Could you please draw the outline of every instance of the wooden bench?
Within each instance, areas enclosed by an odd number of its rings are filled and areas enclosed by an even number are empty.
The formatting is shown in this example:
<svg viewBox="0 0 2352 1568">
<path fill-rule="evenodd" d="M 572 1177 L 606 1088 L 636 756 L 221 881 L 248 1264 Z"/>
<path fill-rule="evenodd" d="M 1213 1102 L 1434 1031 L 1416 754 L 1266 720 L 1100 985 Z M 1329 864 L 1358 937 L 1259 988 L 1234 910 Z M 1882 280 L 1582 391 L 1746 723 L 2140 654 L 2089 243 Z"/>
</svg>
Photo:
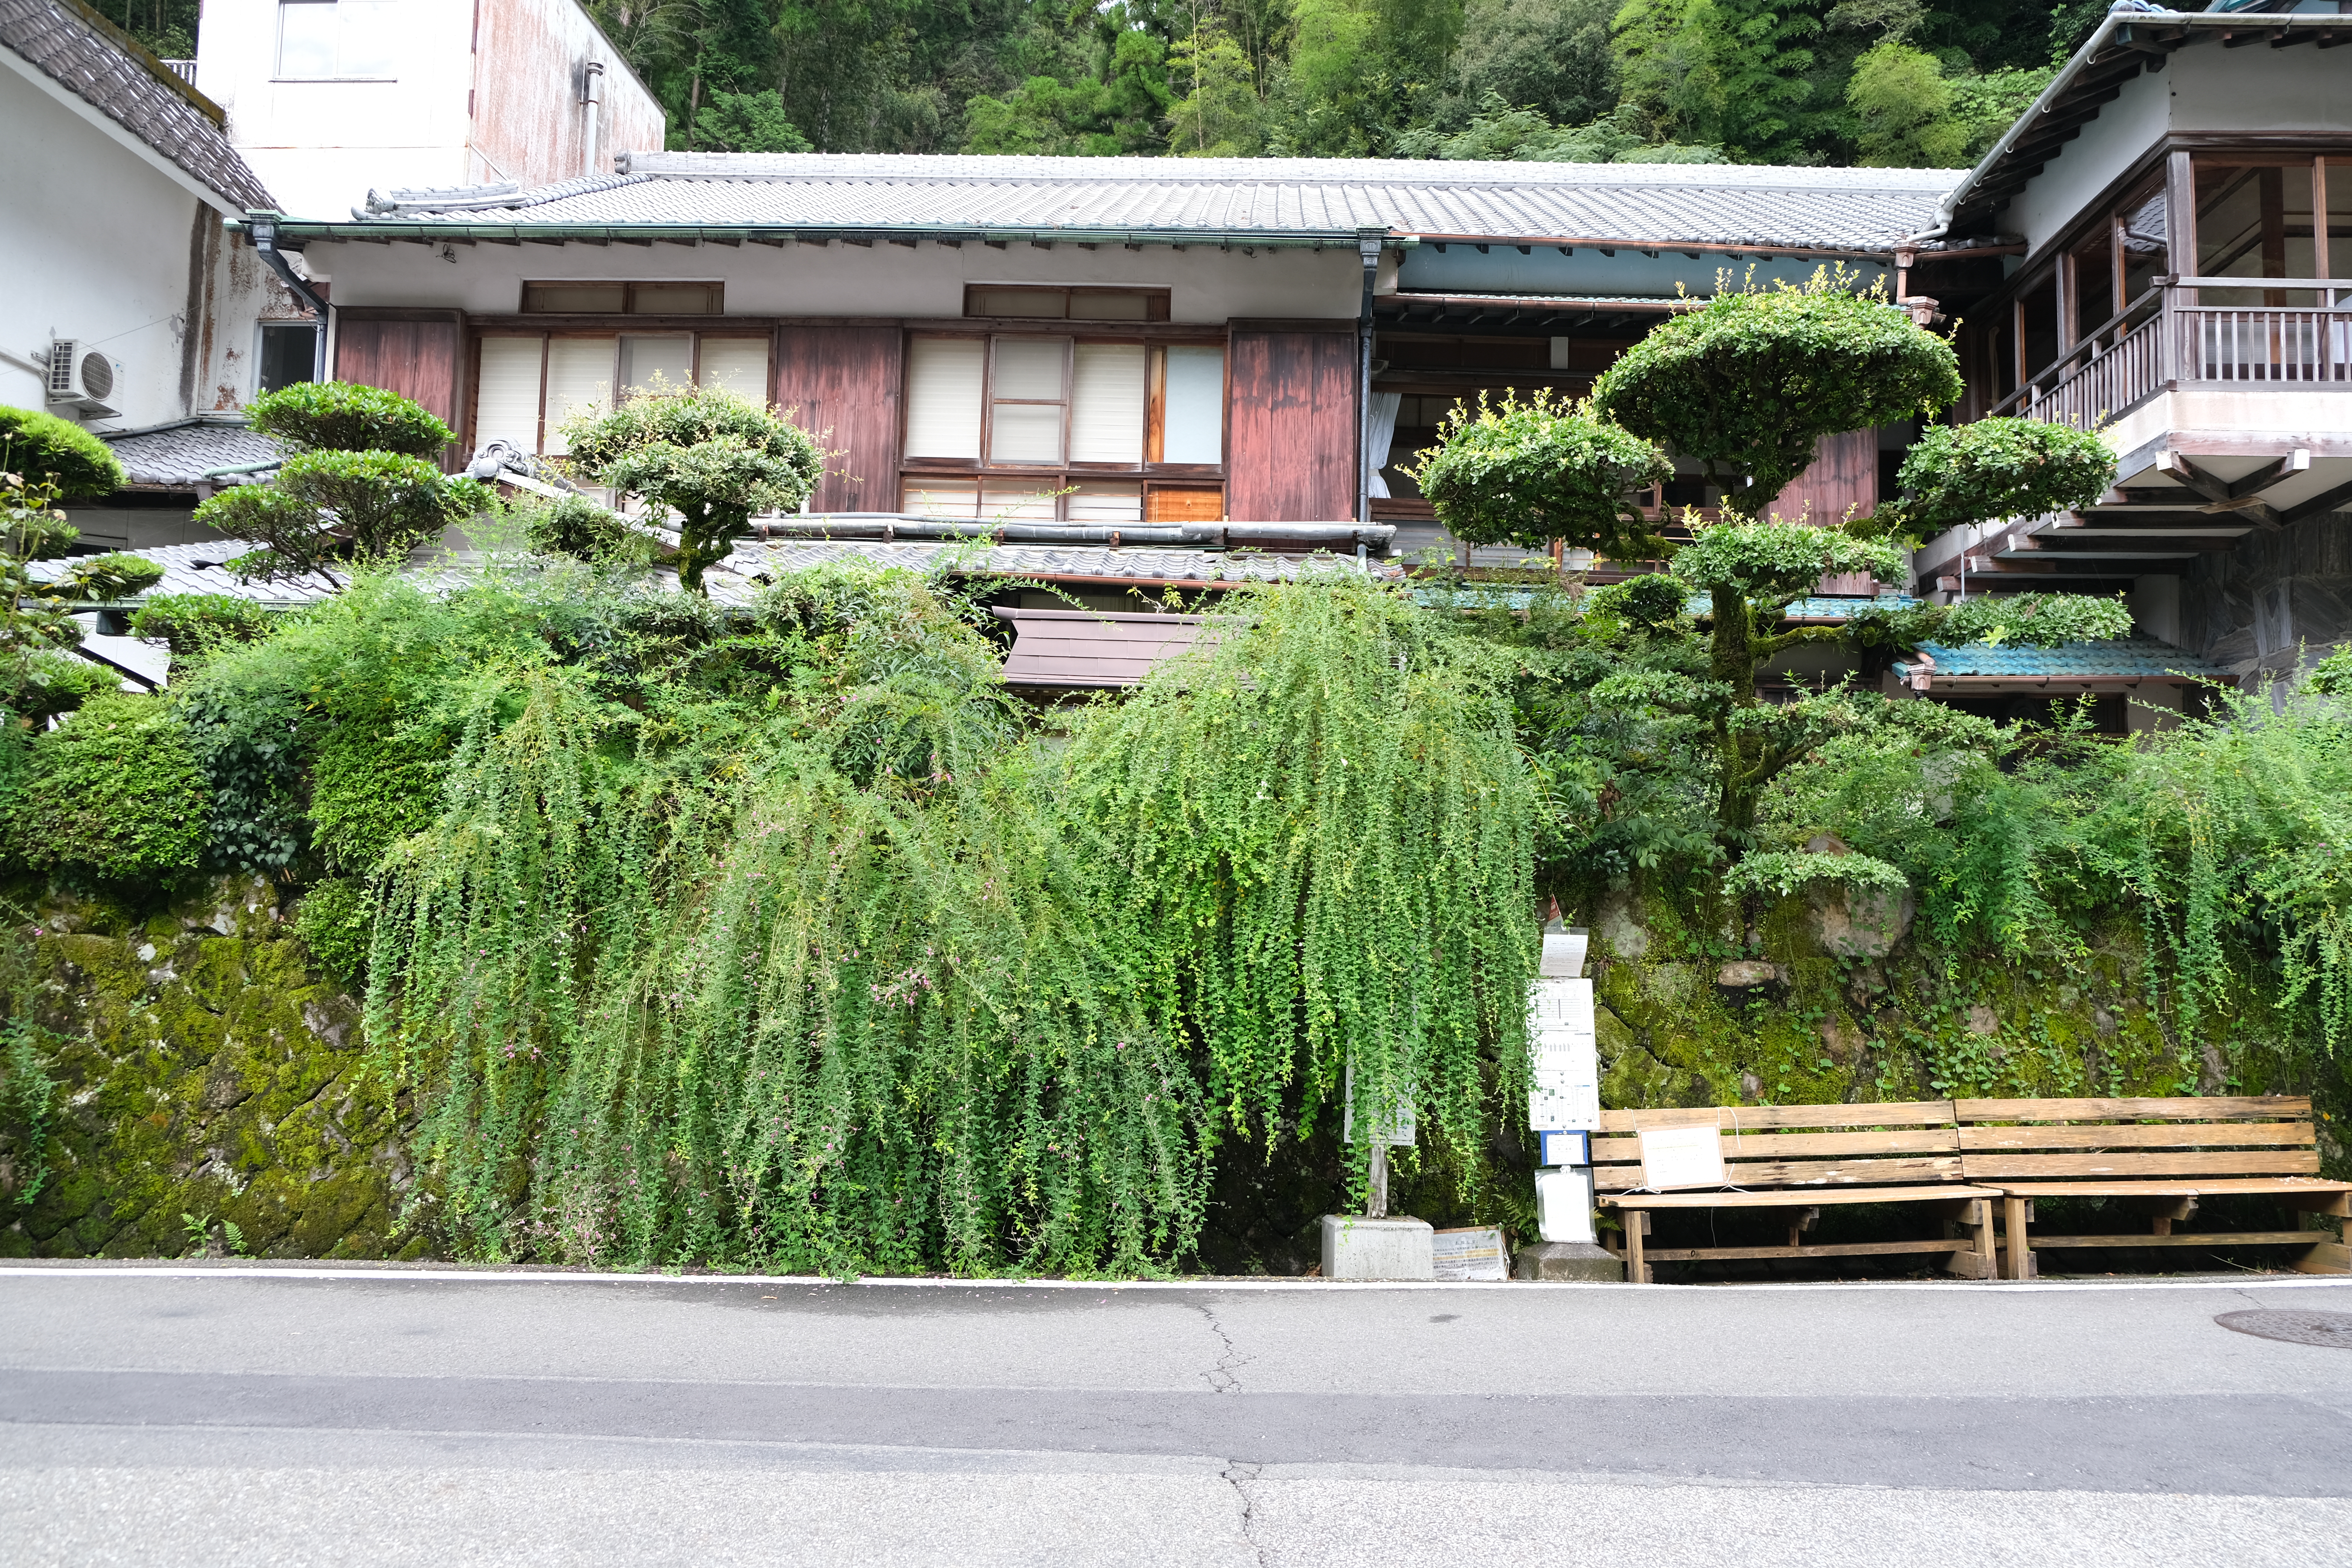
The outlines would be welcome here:
<svg viewBox="0 0 2352 1568">
<path fill-rule="evenodd" d="M 1966 1180 L 2000 1194 L 2005 1247 L 2003 1279 L 2033 1278 L 2035 1250 L 2102 1247 L 2289 1246 L 2302 1248 L 2292 1267 L 2311 1273 L 2352 1273 L 2352 1248 L 2313 1230 L 2317 1215 L 2352 1216 L 2352 1184 L 2322 1180 L 2308 1098 L 2279 1096 L 2147 1099 L 1964 1100 L 1954 1101 Z M 2145 1233 L 2054 1236 L 2032 1234 L 2034 1199 L 2063 1195 L 2145 1199 L 2151 1229 Z M 2175 1232 L 2173 1225 L 2194 1215 L 2200 1198 L 2223 1194 L 2263 1194 L 2301 1212 L 2303 1229 L 2247 1232 Z"/>
<path fill-rule="evenodd" d="M 1622 1256 L 1630 1283 L 1651 1283 L 1654 1262 L 1705 1259 L 1811 1258 L 1944 1253 L 1947 1271 L 1989 1280 L 1996 1276 L 1992 1211 L 1997 1194 L 1964 1182 L 1959 1132 L 1949 1100 L 1876 1105 L 1813 1105 L 1604 1111 L 1591 1147 L 1597 1204 L 1623 1214 Z M 1661 1210 L 1768 1208 L 1790 1209 L 1787 1245 L 1656 1248 L 1647 1246 L 1650 1214 Z M 1644 1192 L 1640 1134 L 1643 1131 L 1706 1125 L 1717 1127 L 1730 1190 Z M 1947 1222 L 1944 1239 L 1806 1245 L 1802 1237 L 1825 1205 L 1927 1203 Z"/>
</svg>

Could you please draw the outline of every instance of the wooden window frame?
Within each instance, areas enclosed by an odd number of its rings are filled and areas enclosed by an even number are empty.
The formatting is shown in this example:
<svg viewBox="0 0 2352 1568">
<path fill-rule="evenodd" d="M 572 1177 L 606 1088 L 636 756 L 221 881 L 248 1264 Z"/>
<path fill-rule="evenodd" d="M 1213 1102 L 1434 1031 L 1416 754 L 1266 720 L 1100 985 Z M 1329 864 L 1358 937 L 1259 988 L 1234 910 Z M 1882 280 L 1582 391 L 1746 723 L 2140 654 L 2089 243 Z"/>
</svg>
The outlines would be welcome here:
<svg viewBox="0 0 2352 1568">
<path fill-rule="evenodd" d="M 722 279 L 527 279 L 519 286 L 518 315 L 553 318 L 592 315 L 645 319 L 673 316 L 699 321 L 725 314 L 725 285 Z M 616 287 L 623 290 L 623 309 L 617 312 L 593 312 L 533 309 L 530 302 L 533 289 L 586 289 Z M 709 291 L 712 308 L 704 312 L 680 312 L 672 309 L 641 311 L 637 309 L 637 289 L 675 290 L 699 287 Z"/>
<path fill-rule="evenodd" d="M 906 452 L 911 399 L 900 398 L 898 441 L 900 501 L 909 488 L 972 481 L 975 485 L 1031 482 L 1059 492 L 1078 482 L 1137 482 L 1148 512 L 1152 489 L 1224 489 L 1227 480 L 1226 445 L 1230 440 L 1231 344 L 1221 339 L 1210 343 L 1196 333 L 1161 336 L 1147 331 L 1116 330 L 1121 323 L 1076 322 L 1022 318 L 1014 330 L 975 322 L 940 328 L 908 328 L 903 363 L 911 363 L 915 339 L 974 339 L 985 342 L 979 459 L 909 456 Z M 1139 345 L 1146 349 L 1144 461 L 1135 464 L 1074 461 L 1067 457 L 1073 416 L 1076 349 L 1089 343 Z M 1001 401 L 995 395 L 996 342 L 1014 338 L 1060 340 L 1066 346 L 1063 365 L 1063 460 L 1056 464 L 991 461 L 996 405 Z M 1164 449 L 1165 365 L 1168 347 L 1217 347 L 1223 356 L 1224 388 L 1220 404 L 1220 462 L 1213 464 L 1177 464 L 1157 460 L 1152 454 Z M 1068 496 L 1056 496 L 1055 517 L 1066 516 Z"/>
<path fill-rule="evenodd" d="M 1096 331 L 1129 331 L 1170 321 L 1171 290 L 1167 288 L 1007 283 L 1003 284 L 966 283 L 961 314 L 967 320 L 1029 323 L 1057 321 L 1071 328 Z M 981 293 L 1054 295 L 1064 300 L 1064 314 L 1059 317 L 1002 317 L 980 315 L 974 309 L 974 296 Z M 1145 301 L 1145 315 L 1130 320 L 1074 317 L 1068 314 L 1070 301 L 1081 296 L 1141 296 Z"/>
</svg>

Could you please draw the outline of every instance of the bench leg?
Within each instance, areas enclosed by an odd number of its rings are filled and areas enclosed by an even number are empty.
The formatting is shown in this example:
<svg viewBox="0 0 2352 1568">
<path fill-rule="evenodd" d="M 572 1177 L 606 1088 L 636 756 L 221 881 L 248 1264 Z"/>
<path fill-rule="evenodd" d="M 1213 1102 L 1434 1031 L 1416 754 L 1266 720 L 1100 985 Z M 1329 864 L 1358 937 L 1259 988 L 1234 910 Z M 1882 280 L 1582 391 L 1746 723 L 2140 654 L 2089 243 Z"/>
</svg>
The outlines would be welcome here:
<svg viewBox="0 0 2352 1568">
<path fill-rule="evenodd" d="M 2007 1235 L 2007 1265 L 2002 1277 L 2015 1281 L 2032 1278 L 2031 1253 L 2027 1237 L 2029 1201 L 2016 1196 L 2004 1196 L 2003 1201 L 2003 1215 Z"/>
<path fill-rule="evenodd" d="M 1651 1272 L 1644 1257 L 1644 1239 L 1650 1228 L 1650 1215 L 1644 1210 L 1625 1211 L 1626 1264 L 1627 1283 L 1647 1284 L 1652 1282 Z"/>
<path fill-rule="evenodd" d="M 1975 1277 L 1986 1280 L 1996 1279 L 1999 1276 L 1991 1199 L 1970 1200 L 1967 1223 L 1974 1239 Z"/>
</svg>

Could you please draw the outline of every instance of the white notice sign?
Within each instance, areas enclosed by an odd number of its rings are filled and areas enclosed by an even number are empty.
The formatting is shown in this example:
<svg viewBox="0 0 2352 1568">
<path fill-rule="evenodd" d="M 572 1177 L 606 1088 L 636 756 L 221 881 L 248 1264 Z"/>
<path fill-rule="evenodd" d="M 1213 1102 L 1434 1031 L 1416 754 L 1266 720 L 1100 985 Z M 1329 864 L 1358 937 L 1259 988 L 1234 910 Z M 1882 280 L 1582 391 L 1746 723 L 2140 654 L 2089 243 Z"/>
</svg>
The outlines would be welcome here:
<svg viewBox="0 0 2352 1568">
<path fill-rule="evenodd" d="M 1530 984 L 1528 1001 L 1530 1062 L 1529 1126 L 1534 1131 L 1599 1127 L 1598 1068 L 1592 981 L 1579 978 L 1546 977 Z"/>
<path fill-rule="evenodd" d="M 1509 1277 L 1501 1231 L 1496 1226 L 1436 1230 L 1432 1235 L 1433 1278 L 1440 1280 L 1505 1280 Z"/>
<path fill-rule="evenodd" d="M 1718 1129 L 1710 1125 L 1643 1130 L 1639 1132 L 1643 1187 L 1655 1191 L 1726 1185 L 1727 1177 Z"/>
</svg>

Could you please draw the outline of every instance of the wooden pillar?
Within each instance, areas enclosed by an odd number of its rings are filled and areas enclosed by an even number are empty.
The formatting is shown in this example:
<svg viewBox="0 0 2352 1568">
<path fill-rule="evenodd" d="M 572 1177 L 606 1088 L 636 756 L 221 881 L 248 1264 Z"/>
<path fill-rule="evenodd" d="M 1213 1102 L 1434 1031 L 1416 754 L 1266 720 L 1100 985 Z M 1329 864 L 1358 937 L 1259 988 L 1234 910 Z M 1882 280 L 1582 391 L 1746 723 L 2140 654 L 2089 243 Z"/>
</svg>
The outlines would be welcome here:
<svg viewBox="0 0 2352 1568">
<path fill-rule="evenodd" d="M 2176 149 L 2168 154 L 2167 175 L 2167 269 L 2178 278 L 2197 276 L 2197 221 L 2194 176 L 2190 153 Z M 2192 305 L 2198 302 L 2193 296 L 2182 302 Z"/>
<path fill-rule="evenodd" d="M 2328 226 L 2327 158 L 2315 157 L 2312 173 L 2312 195 L 2314 214 L 2314 277 L 2321 279 L 2332 278 Z M 2321 299 L 2319 302 L 2323 308 L 2333 305 L 2333 296 Z"/>
<path fill-rule="evenodd" d="M 2007 1258 L 2006 1278 L 2016 1280 L 2031 1279 L 2031 1255 L 2027 1238 L 2029 1200 L 2014 1196 L 2003 1196 Z"/>
</svg>

